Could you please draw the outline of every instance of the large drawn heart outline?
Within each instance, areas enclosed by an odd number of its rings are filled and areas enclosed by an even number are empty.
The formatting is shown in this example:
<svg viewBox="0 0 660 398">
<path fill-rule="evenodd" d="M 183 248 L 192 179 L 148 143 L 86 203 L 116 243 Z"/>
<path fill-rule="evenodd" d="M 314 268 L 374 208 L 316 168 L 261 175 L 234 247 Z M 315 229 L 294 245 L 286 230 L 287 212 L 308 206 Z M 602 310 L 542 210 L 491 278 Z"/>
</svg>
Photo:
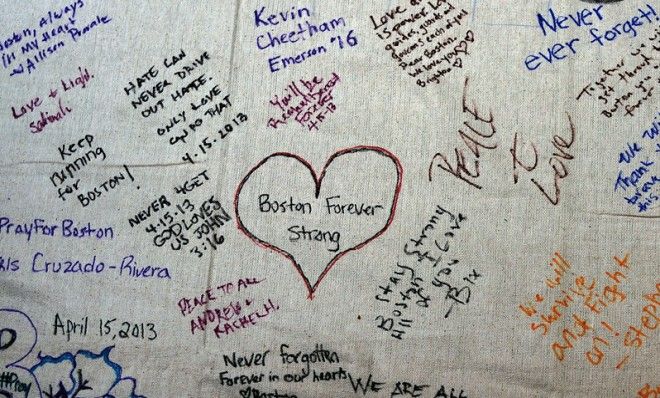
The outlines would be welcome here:
<svg viewBox="0 0 660 398">
<path fill-rule="evenodd" d="M 394 154 L 383 148 L 375 146 L 358 146 L 339 150 L 330 156 L 323 167 L 319 177 L 310 163 L 298 155 L 286 152 L 273 153 L 256 164 L 241 181 L 235 193 L 234 200 L 234 208 L 238 229 L 260 247 L 272 250 L 288 259 L 292 264 L 304 282 L 310 300 L 314 298 L 314 294 L 325 277 L 338 261 L 346 254 L 360 249 L 383 234 L 389 227 L 393 221 L 402 184 L 403 169 L 399 160 Z M 374 152 L 391 160 L 396 167 L 397 178 L 389 216 L 384 226 L 371 237 L 352 247 L 337 253 L 325 267 L 315 283 L 312 285 L 294 256 L 286 251 L 252 234 L 243 223 L 239 211 L 239 197 L 244 186 L 253 174 L 257 170 L 274 157 L 284 157 L 296 160 L 304 166 L 310 172 L 315 184 L 315 196 L 318 200 L 322 183 L 328 168 L 334 160 L 343 155 L 359 152 Z"/>
</svg>

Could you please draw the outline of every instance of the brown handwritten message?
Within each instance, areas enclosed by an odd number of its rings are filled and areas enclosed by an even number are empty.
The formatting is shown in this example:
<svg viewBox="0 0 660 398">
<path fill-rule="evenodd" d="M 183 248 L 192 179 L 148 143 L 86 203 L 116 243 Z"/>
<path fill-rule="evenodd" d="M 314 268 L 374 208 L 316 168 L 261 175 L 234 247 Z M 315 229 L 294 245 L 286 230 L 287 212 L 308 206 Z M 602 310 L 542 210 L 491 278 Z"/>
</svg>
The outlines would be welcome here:
<svg viewBox="0 0 660 398">
<path fill-rule="evenodd" d="M 385 42 L 384 48 L 403 70 L 410 76 L 417 79 L 416 84 L 421 87 L 425 87 L 431 83 L 440 84 L 441 78 L 455 69 L 463 69 L 463 60 L 469 53 L 470 48 L 474 42 L 474 33 L 466 27 L 468 13 L 465 9 L 457 7 L 447 0 L 432 0 L 424 2 L 417 0 L 410 0 L 408 5 L 399 5 L 378 16 L 371 15 L 370 20 L 379 39 Z"/>
<path fill-rule="evenodd" d="M 468 97 L 469 78 L 465 78 L 462 102 L 462 109 L 465 119 L 462 126 L 458 129 L 458 137 L 464 142 L 453 148 L 453 161 L 451 155 L 447 155 L 441 152 L 436 153 L 430 163 L 428 171 L 428 181 L 433 181 L 437 168 L 444 171 L 475 188 L 482 189 L 483 185 L 480 181 L 482 156 L 489 151 L 497 150 L 499 144 L 496 140 L 497 129 L 493 113 L 490 108 L 488 114 L 481 112 L 476 101 Z M 561 189 L 561 180 L 569 176 L 567 161 L 574 159 L 572 154 L 568 152 L 575 140 L 576 129 L 571 116 L 567 112 L 568 126 L 568 132 L 553 135 L 550 141 L 555 150 L 550 156 L 544 156 L 552 173 L 553 184 L 549 186 L 539 181 L 538 174 L 534 177 L 529 177 L 531 182 L 552 205 L 558 205 L 560 201 Z M 526 153 L 519 152 L 519 139 L 516 131 L 509 150 L 512 162 L 513 184 L 519 183 L 521 168 L 527 173 L 533 173 L 539 165 L 540 153 L 535 142 L 529 142 L 529 147 Z"/>
<path fill-rule="evenodd" d="M 334 103 L 333 91 L 340 78 L 335 72 L 330 77 L 326 79 L 315 75 L 311 80 L 301 79 L 297 82 L 292 80 L 281 95 L 274 95 L 269 102 L 273 106 L 278 109 L 278 116 L 270 118 L 267 124 L 268 126 L 276 129 L 293 121 L 305 127 L 310 131 L 318 131 L 319 126 L 324 122 L 329 115 L 333 113 L 337 109 Z"/>
<path fill-rule="evenodd" d="M 646 39 L 615 64 L 602 69 L 600 76 L 582 88 L 576 98 L 577 101 L 597 101 L 601 115 L 608 118 L 618 115 L 633 117 L 643 104 L 653 102 L 653 95 L 660 83 L 660 28 L 656 28 Z"/>
</svg>

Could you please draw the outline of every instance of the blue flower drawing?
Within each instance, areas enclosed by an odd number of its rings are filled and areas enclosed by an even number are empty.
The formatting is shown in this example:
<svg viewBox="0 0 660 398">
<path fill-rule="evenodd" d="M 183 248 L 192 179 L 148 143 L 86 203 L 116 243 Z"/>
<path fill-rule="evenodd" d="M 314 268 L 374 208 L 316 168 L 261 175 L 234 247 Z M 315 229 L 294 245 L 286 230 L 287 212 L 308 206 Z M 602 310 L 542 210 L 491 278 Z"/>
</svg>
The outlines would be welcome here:
<svg viewBox="0 0 660 398">
<path fill-rule="evenodd" d="M 109 346 L 97 354 L 87 350 L 80 350 L 75 353 L 66 352 L 56 357 L 38 354 L 38 363 L 28 369 L 35 377 L 41 390 L 43 398 L 146 398 L 135 392 L 136 386 L 136 381 L 133 377 L 123 376 L 121 366 L 110 359 L 110 354 L 114 346 Z"/>
</svg>

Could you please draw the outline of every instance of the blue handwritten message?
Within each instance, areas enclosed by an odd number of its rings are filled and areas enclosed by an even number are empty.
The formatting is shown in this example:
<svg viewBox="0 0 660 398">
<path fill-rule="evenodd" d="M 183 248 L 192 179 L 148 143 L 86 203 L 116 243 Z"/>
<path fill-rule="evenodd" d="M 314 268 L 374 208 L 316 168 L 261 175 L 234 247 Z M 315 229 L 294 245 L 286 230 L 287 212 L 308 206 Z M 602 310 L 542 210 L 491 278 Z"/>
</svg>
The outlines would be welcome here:
<svg viewBox="0 0 660 398">
<path fill-rule="evenodd" d="M 625 148 L 618 155 L 619 170 L 614 185 L 614 191 L 622 194 L 627 204 L 636 208 L 639 213 L 645 212 L 652 208 L 660 198 L 658 190 L 660 178 L 657 173 L 656 159 L 660 153 L 660 112 L 657 113 L 650 126 L 642 132 L 639 140 L 627 143 Z"/>
<path fill-rule="evenodd" d="M 67 5 L 50 10 L 41 16 L 36 23 L 19 30 L 8 33 L 0 34 L 0 57 L 3 69 L 8 69 L 10 76 L 33 73 L 37 67 L 63 48 L 76 43 L 97 27 L 110 23 L 112 19 L 106 15 L 96 15 L 91 18 L 80 19 L 79 13 L 81 9 L 85 8 L 85 2 L 81 0 L 76 0 Z"/>
<path fill-rule="evenodd" d="M 254 10 L 253 14 L 255 26 L 259 33 L 256 38 L 256 46 L 261 51 L 270 51 L 271 55 L 267 61 L 270 72 L 274 73 L 326 53 L 333 48 L 341 50 L 342 49 L 356 46 L 358 42 L 353 30 L 349 30 L 344 35 L 347 25 L 343 17 L 332 18 L 326 21 L 317 22 L 313 20 L 313 12 L 307 7 L 293 7 L 285 10 L 269 11 L 263 6 Z M 318 44 L 307 45 L 303 47 L 302 43 L 309 40 Z M 331 35 L 328 41 L 327 36 Z M 325 39 L 320 42 L 321 38 Z M 286 54 L 282 53 L 287 50 Z"/>
<path fill-rule="evenodd" d="M 77 256 L 68 256 L 64 257 L 36 251 L 32 256 L 30 260 L 26 260 L 20 256 L 12 255 L 7 256 L 0 252 L 0 274 L 29 271 L 33 274 L 41 274 L 46 276 L 79 277 L 98 275 L 102 274 L 106 276 L 114 274 L 120 278 L 139 279 L 171 279 L 170 269 L 166 266 L 160 265 L 144 265 L 143 260 L 138 261 L 134 255 L 125 255 L 120 261 L 104 259 L 94 255 L 85 257 Z"/>
<path fill-rule="evenodd" d="M 114 229 L 110 226 L 92 226 L 90 222 L 84 223 L 79 223 L 70 219 L 64 219 L 60 222 L 54 223 L 48 222 L 41 218 L 34 218 L 27 221 L 13 219 L 10 217 L 0 216 L 0 236 L 5 235 L 24 235 L 29 243 L 33 236 L 43 236 L 53 238 L 94 238 L 99 240 L 104 239 L 114 239 Z"/>
<path fill-rule="evenodd" d="M 585 39 L 577 37 L 567 41 L 559 41 L 540 51 L 529 54 L 524 59 L 524 65 L 528 71 L 535 71 L 545 65 L 555 64 L 576 55 L 580 43 L 595 44 L 602 47 L 614 42 L 625 36 L 631 38 L 638 37 L 638 28 L 648 25 L 660 20 L 656 10 L 650 4 L 638 9 L 637 14 L 619 21 L 607 29 L 601 29 L 591 26 L 605 20 L 605 14 L 602 5 L 590 8 L 585 8 L 567 15 L 558 14 L 551 6 L 546 14 L 537 13 L 537 23 L 544 37 L 552 33 L 556 33 L 574 28 L 587 28 L 589 36 Z"/>
</svg>

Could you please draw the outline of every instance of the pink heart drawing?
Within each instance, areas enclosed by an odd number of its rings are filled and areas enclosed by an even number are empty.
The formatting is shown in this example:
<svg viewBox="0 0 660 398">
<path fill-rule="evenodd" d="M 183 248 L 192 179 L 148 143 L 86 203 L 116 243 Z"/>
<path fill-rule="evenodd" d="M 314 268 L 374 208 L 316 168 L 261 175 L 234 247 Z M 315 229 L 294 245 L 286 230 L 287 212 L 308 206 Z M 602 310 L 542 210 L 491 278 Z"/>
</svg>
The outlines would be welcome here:
<svg viewBox="0 0 660 398">
<path fill-rule="evenodd" d="M 289 260 L 303 280 L 309 299 L 313 299 L 320 284 L 337 262 L 346 254 L 360 249 L 384 233 L 392 223 L 401 189 L 403 170 L 400 162 L 396 156 L 384 148 L 373 146 L 357 146 L 337 151 L 328 158 L 319 176 L 308 161 L 297 155 L 285 152 L 274 153 L 263 159 L 250 170 L 237 187 L 234 199 L 237 228 L 259 246 L 276 252 Z M 305 229 L 309 224 L 320 225 L 319 229 Z M 281 224 L 299 223 L 284 230 Z M 315 271 L 319 273 L 315 281 L 309 279 Z M 311 175 L 314 189 L 313 193 L 308 181 Z M 288 241 L 283 234 L 289 232 Z M 303 265 L 300 258 L 308 260 Z"/>
</svg>

